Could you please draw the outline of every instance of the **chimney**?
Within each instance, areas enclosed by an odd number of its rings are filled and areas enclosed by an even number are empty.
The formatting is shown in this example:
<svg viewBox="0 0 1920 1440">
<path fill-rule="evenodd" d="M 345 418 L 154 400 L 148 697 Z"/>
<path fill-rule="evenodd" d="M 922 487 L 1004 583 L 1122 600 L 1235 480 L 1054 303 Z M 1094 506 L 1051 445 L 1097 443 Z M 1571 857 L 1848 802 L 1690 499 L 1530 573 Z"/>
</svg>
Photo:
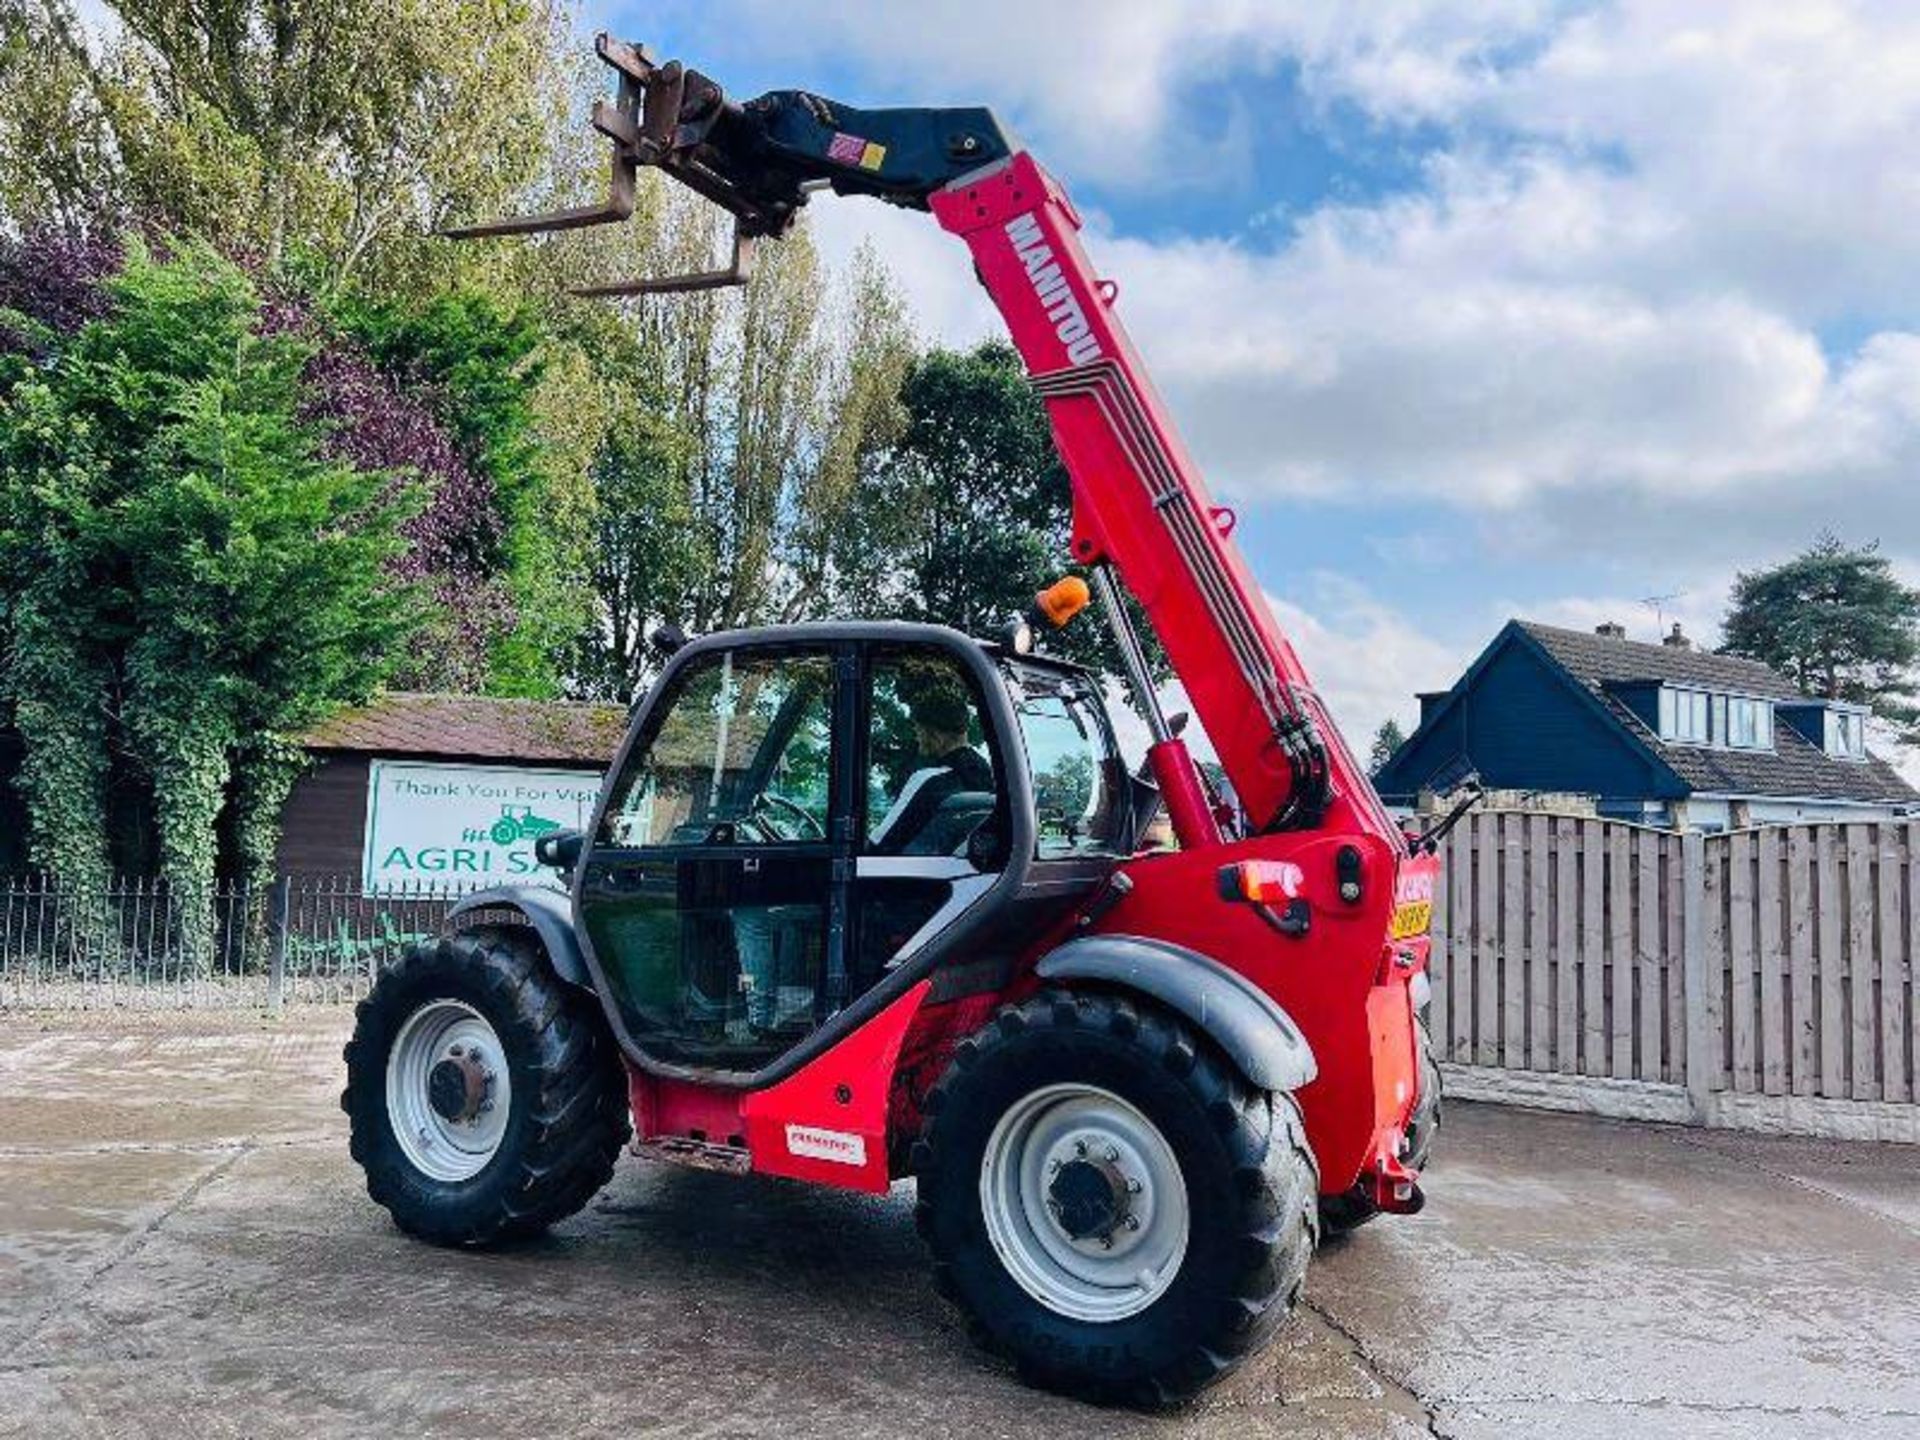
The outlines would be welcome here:
<svg viewBox="0 0 1920 1440">
<path fill-rule="evenodd" d="M 1616 622 L 1608 621 L 1595 626 L 1595 634 L 1604 638 L 1622 640 L 1626 639 L 1626 631 L 1624 626 Z"/>
<path fill-rule="evenodd" d="M 1679 650 L 1689 650 L 1693 647 L 1691 640 L 1685 636 L 1680 623 L 1676 621 L 1672 625 L 1670 633 L 1663 638 L 1662 643 L 1667 648 Z"/>
</svg>

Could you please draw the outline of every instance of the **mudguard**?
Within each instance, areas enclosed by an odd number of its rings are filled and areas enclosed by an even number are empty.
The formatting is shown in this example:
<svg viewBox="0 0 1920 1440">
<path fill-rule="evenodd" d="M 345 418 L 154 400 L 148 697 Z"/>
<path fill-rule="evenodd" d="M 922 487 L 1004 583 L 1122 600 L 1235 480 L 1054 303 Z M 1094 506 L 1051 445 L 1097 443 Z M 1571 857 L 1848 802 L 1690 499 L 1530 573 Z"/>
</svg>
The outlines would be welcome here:
<svg viewBox="0 0 1920 1440">
<path fill-rule="evenodd" d="M 447 922 L 484 910 L 510 910 L 518 912 L 537 933 L 554 972 L 565 982 L 590 991 L 594 989 L 573 924 L 569 895 L 541 886 L 519 885 L 489 888 L 467 894 L 447 912 Z"/>
<path fill-rule="evenodd" d="M 1146 996 L 1186 1018 L 1215 1042 L 1255 1087 L 1274 1092 L 1291 1092 L 1307 1084 L 1318 1072 L 1310 1045 L 1285 1010 L 1248 980 L 1204 954 L 1167 942 L 1128 935 L 1097 935 L 1072 940 L 1043 956 L 1036 967 L 1040 978 L 1059 981 L 1088 980 L 1124 988 Z"/>
</svg>

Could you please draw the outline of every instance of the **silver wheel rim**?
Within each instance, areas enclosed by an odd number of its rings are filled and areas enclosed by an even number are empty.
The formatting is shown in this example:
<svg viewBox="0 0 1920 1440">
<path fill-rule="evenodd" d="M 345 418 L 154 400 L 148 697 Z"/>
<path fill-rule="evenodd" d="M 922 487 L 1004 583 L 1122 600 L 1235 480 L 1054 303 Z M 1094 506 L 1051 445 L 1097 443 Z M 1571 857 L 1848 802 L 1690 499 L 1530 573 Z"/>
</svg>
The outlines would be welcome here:
<svg viewBox="0 0 1920 1440">
<path fill-rule="evenodd" d="M 1188 1245 L 1190 1221 L 1187 1188 L 1177 1159 L 1162 1133 L 1140 1110 L 1110 1091 L 1086 1085 L 1060 1084 L 1038 1089 L 1008 1108 L 989 1137 L 981 1165 L 980 1196 L 987 1234 L 1006 1271 L 1029 1295 L 1055 1313 L 1077 1320 L 1110 1323 L 1136 1315 L 1156 1302 L 1177 1277 Z M 1078 1160 L 1096 1163 L 1125 1184 L 1125 1216 L 1106 1233 L 1073 1236 L 1063 1222 L 1048 1189 L 1062 1169 Z"/>
<path fill-rule="evenodd" d="M 388 1117 L 395 1139 L 411 1164 L 428 1178 L 449 1183 L 470 1179 L 486 1167 L 500 1147 L 511 1110 L 511 1083 L 503 1047 L 491 1024 L 470 1005 L 445 998 L 424 1004 L 407 1019 L 390 1048 L 386 1074 L 386 1100 Z M 475 1076 L 480 1093 L 469 1114 L 449 1118 L 434 1107 L 432 1099 L 432 1076 L 443 1063 L 450 1063 Z"/>
</svg>

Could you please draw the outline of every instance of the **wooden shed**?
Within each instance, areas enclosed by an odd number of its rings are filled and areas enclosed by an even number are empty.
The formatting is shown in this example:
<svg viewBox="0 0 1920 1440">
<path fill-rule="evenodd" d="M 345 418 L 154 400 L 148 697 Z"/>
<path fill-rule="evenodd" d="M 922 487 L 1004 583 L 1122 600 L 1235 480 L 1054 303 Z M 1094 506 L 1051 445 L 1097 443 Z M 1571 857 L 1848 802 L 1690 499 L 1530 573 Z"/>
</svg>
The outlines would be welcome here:
<svg viewBox="0 0 1920 1440">
<path fill-rule="evenodd" d="M 368 705 L 341 711 L 303 738 L 315 764 L 298 781 L 283 813 L 278 869 L 284 874 L 358 876 L 371 886 L 411 877 L 429 883 L 482 883 L 518 875 L 541 828 L 581 823 L 623 733 L 627 711 L 617 705 L 501 699 L 449 694 L 393 692 Z"/>
</svg>

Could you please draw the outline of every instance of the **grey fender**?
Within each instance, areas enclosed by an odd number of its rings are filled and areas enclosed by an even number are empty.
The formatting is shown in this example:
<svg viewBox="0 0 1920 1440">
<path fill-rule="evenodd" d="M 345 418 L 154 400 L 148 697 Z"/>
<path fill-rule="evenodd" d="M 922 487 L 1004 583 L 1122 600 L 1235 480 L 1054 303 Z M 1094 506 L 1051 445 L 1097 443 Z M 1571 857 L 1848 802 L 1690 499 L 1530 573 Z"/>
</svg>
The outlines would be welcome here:
<svg viewBox="0 0 1920 1440">
<path fill-rule="evenodd" d="M 1124 935 L 1100 935 L 1071 940 L 1045 955 L 1036 966 L 1040 978 L 1056 981 L 1087 980 L 1131 990 L 1154 1000 L 1186 1018 L 1217 1044 L 1255 1087 L 1268 1091 L 1291 1092 L 1310 1082 L 1318 1072 L 1310 1045 L 1286 1011 L 1253 983 L 1209 957 L 1169 942 Z"/>
<path fill-rule="evenodd" d="M 446 913 L 448 923 L 483 910 L 511 910 L 520 913 L 537 934 L 556 974 L 565 982 L 589 990 L 594 989 L 572 920 L 570 897 L 565 893 L 532 884 L 484 889 L 466 895 Z"/>
</svg>

